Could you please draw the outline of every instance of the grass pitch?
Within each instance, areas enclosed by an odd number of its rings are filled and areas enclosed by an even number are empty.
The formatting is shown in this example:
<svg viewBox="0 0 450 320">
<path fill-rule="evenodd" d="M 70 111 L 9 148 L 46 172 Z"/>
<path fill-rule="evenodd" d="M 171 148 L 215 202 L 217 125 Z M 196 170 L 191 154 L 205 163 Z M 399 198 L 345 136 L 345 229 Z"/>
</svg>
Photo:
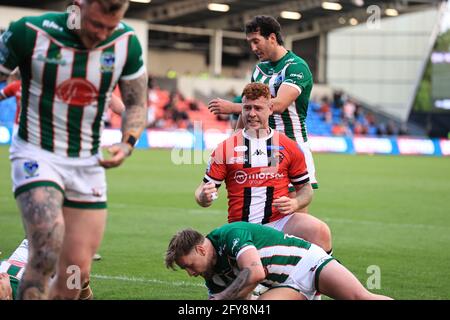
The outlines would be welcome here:
<svg viewBox="0 0 450 320">
<path fill-rule="evenodd" d="M 450 263 L 450 193 L 450 158 L 314 154 L 320 188 L 315 194 L 310 212 L 327 222 L 332 230 L 334 255 L 364 283 L 375 284 L 370 278 L 372 269 L 378 267 L 381 273 L 380 289 L 370 290 L 375 293 L 385 294 L 397 299 L 450 299 L 450 278 L 448 274 Z M 202 179 L 206 164 L 174 165 L 171 160 L 171 152 L 166 150 L 136 150 L 121 168 L 108 170 L 108 199 L 109 216 L 105 236 L 99 252 L 104 259 L 93 263 L 91 282 L 96 299 L 205 299 L 206 291 L 200 278 L 191 278 L 182 270 L 175 272 L 165 269 L 162 259 L 169 240 L 178 229 L 192 227 L 205 233 L 226 222 L 226 190 L 222 187 L 217 201 L 208 209 L 198 207 L 194 200 L 193 192 Z M 0 147 L 0 243 L 1 259 L 6 259 L 23 238 L 23 227 L 11 191 L 10 167 L 7 147 Z"/>
</svg>

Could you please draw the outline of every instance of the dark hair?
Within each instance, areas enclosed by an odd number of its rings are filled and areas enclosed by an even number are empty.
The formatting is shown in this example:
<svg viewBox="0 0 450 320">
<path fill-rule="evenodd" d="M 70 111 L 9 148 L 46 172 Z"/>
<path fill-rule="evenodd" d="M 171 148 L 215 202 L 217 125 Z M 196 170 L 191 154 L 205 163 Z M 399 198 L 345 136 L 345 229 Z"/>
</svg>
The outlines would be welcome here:
<svg viewBox="0 0 450 320">
<path fill-rule="evenodd" d="M 247 22 L 245 26 L 245 33 L 247 34 L 255 32 L 259 32 L 263 37 L 267 39 L 270 35 L 270 34 L 274 33 L 276 37 L 277 43 L 282 46 L 284 42 L 281 33 L 281 26 L 277 20 L 270 16 L 266 16 L 260 15 L 254 17 L 251 21 Z"/>
<path fill-rule="evenodd" d="M 197 245 L 202 244 L 205 238 L 202 234 L 192 229 L 185 229 L 180 231 L 172 237 L 165 255 L 165 264 L 167 268 L 171 268 L 175 270 L 175 264 L 177 260 L 181 257 L 186 255 L 190 253 L 193 248 Z"/>
<path fill-rule="evenodd" d="M 247 99 L 252 100 L 256 100 L 261 97 L 263 97 L 270 100 L 271 96 L 270 90 L 268 86 L 268 85 L 261 83 L 255 82 L 246 85 L 242 93 L 242 97 L 244 97 Z"/>
<path fill-rule="evenodd" d="M 96 2 L 100 5 L 104 12 L 105 13 L 114 13 L 124 8 L 128 9 L 129 4 L 129 0 L 87 0 L 85 1 L 89 4 Z"/>
</svg>

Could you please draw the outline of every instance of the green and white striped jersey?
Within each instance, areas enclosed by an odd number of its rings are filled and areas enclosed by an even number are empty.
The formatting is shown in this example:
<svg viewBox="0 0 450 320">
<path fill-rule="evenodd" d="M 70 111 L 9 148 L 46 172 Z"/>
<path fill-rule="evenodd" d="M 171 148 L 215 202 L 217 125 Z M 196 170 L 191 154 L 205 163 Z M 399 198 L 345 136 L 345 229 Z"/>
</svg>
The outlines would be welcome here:
<svg viewBox="0 0 450 320">
<path fill-rule="evenodd" d="M 269 117 L 269 126 L 284 133 L 290 138 L 298 142 L 307 142 L 307 132 L 305 122 L 307 114 L 308 104 L 313 84 L 313 79 L 312 74 L 306 62 L 289 50 L 285 56 L 276 62 L 265 61 L 257 64 L 253 72 L 251 82 L 259 82 L 267 84 L 270 88 L 272 97 L 276 97 L 281 84 L 290 85 L 302 92 L 295 101 L 281 114 L 274 114 Z"/>
<path fill-rule="evenodd" d="M 28 240 L 25 238 L 19 246 L 9 258 L 8 260 L 0 262 L 0 273 L 6 273 L 9 275 L 11 288 L 13 293 L 13 299 L 15 299 L 17 294 L 19 283 L 22 278 L 28 258 Z"/>
<path fill-rule="evenodd" d="M 272 228 L 261 225 L 244 222 L 234 222 L 217 228 L 206 236 L 212 243 L 217 254 L 217 262 L 214 268 L 214 276 L 205 282 L 211 294 L 217 293 L 223 291 L 236 277 L 238 273 L 237 260 L 239 256 L 249 248 L 255 247 L 258 251 L 261 261 L 266 272 L 266 277 L 262 284 L 270 287 L 276 284 L 283 283 L 288 277 L 290 273 L 297 264 L 308 251 L 312 244 L 299 238 L 285 234 Z"/>
<path fill-rule="evenodd" d="M 142 49 L 133 29 L 121 22 L 110 37 L 91 50 L 85 49 L 77 35 L 67 25 L 69 13 L 50 13 L 37 17 L 25 17 L 11 24 L 9 28 L 0 38 L 0 71 L 9 73 L 18 66 L 22 77 L 22 105 L 19 123 L 18 136 L 23 140 L 60 155 L 71 157 L 86 157 L 96 154 L 99 149 L 101 133 L 104 125 L 103 118 L 113 90 L 119 79 L 126 80 L 135 79 L 145 73 L 142 55 Z"/>
</svg>

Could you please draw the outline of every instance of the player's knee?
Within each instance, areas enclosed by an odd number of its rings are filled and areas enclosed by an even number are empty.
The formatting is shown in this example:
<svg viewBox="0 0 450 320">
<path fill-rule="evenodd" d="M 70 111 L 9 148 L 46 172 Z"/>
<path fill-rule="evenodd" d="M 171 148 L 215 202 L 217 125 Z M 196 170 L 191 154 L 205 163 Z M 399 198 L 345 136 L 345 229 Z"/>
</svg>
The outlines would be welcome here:
<svg viewBox="0 0 450 320">
<path fill-rule="evenodd" d="M 321 221 L 320 220 L 318 228 L 319 230 L 320 240 L 322 248 L 326 251 L 330 251 L 332 247 L 331 232 L 330 228 L 329 227 L 325 222 Z"/>
</svg>

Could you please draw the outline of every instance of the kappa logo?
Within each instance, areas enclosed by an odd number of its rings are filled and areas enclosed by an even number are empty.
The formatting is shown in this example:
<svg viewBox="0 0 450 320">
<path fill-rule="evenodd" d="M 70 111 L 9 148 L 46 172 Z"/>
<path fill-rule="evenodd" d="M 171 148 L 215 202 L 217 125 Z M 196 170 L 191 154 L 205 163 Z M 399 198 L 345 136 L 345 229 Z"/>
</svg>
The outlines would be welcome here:
<svg viewBox="0 0 450 320">
<path fill-rule="evenodd" d="M 264 150 L 258 149 L 251 155 L 255 156 L 254 155 L 258 156 L 267 154 L 263 151 Z"/>
<path fill-rule="evenodd" d="M 30 178 L 39 176 L 38 172 L 39 166 L 38 162 L 34 160 L 28 160 L 30 161 L 26 161 L 23 165 L 24 171 L 29 175 L 25 177 L 27 178 Z"/>
</svg>

